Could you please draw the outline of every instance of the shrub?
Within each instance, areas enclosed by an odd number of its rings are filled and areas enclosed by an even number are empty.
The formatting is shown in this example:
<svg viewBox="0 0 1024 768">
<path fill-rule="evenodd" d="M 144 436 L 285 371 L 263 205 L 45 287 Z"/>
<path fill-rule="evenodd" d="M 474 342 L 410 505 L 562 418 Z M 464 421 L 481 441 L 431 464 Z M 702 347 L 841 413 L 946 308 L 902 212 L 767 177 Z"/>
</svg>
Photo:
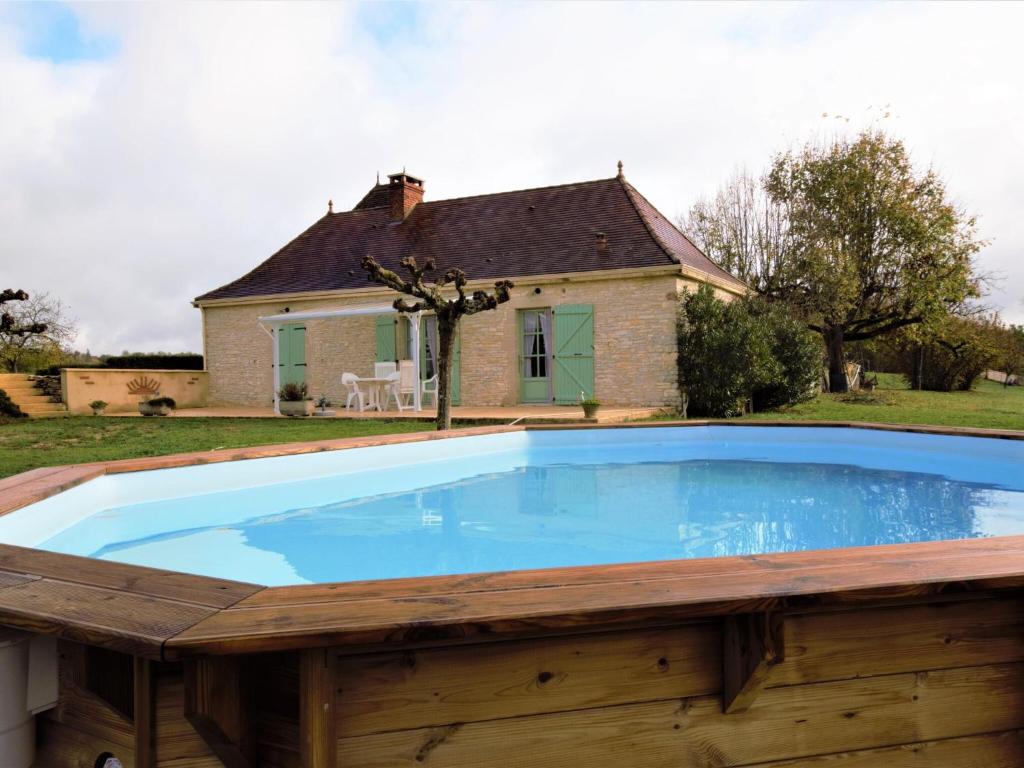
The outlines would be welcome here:
<svg viewBox="0 0 1024 768">
<path fill-rule="evenodd" d="M 37 374 L 57 376 L 63 368 L 128 369 L 185 370 L 204 370 L 204 360 L 202 354 L 190 353 L 134 353 L 120 356 L 104 356 L 99 363 L 84 362 L 80 363 L 69 362 L 38 369 Z"/>
<path fill-rule="evenodd" d="M 0 418 L 24 418 L 28 415 L 23 412 L 17 404 L 13 402 L 4 390 L 0 388 Z"/>
<path fill-rule="evenodd" d="M 303 401 L 308 399 L 307 390 L 307 386 L 305 383 L 299 384 L 291 382 L 283 385 L 279 391 L 279 398 L 284 401 L 291 402 Z"/>
<path fill-rule="evenodd" d="M 822 357 L 822 347 L 820 338 L 808 329 L 805 324 L 789 314 L 781 305 L 752 301 L 747 304 L 756 323 L 762 324 L 769 337 L 771 353 L 781 369 L 778 376 L 761 386 L 754 389 L 752 395 L 754 410 L 768 410 L 813 399 L 821 379 Z"/>
<path fill-rule="evenodd" d="M 171 409 L 176 409 L 176 401 L 170 397 L 162 396 L 149 399 L 144 401 L 148 405 L 155 407 L 165 406 Z"/>
<path fill-rule="evenodd" d="M 89 407 L 92 409 L 100 410 L 105 408 L 109 405 L 106 401 L 100 400 L 95 400 L 89 403 Z"/>
<path fill-rule="evenodd" d="M 915 330 L 913 334 L 902 337 L 897 343 L 901 356 L 901 371 L 912 389 L 935 391 L 966 391 L 972 388 L 977 380 L 998 358 L 998 343 L 995 325 L 988 321 L 950 316 L 933 325 Z"/>
<path fill-rule="evenodd" d="M 704 285 L 695 293 L 687 293 L 683 298 L 678 323 L 679 385 L 688 401 L 688 408 L 695 416 L 726 417 L 742 414 L 748 400 L 755 409 L 773 408 L 812 397 L 821 372 L 821 348 L 816 336 L 781 309 L 752 300 L 738 299 L 727 304 L 716 298 L 710 286 Z"/>
<path fill-rule="evenodd" d="M 110 356 L 102 358 L 103 366 L 107 368 L 134 369 L 202 370 L 204 363 L 202 354 L 188 353 L 134 353 L 120 356 Z"/>
</svg>

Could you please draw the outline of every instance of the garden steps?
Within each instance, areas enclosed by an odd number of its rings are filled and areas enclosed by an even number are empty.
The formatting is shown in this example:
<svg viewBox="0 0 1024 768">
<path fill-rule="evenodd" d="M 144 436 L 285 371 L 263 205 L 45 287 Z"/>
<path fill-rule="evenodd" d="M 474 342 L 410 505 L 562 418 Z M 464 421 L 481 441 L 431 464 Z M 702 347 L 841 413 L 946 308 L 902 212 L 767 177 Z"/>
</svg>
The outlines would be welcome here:
<svg viewBox="0 0 1024 768">
<path fill-rule="evenodd" d="M 35 386 L 29 375 L 23 374 L 0 374 L 0 387 L 21 410 L 32 417 L 36 417 L 61 414 L 66 412 L 65 404 L 52 402 L 49 396 Z"/>
</svg>

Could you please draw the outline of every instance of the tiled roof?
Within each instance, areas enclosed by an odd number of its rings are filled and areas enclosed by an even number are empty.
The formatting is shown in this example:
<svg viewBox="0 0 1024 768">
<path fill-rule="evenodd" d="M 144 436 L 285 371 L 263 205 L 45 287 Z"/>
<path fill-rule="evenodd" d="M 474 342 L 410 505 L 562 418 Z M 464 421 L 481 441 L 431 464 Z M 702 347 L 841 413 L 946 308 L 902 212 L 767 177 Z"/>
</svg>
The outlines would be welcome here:
<svg viewBox="0 0 1024 768">
<path fill-rule="evenodd" d="M 744 289 L 744 285 L 716 266 L 622 177 L 511 192 L 419 203 L 403 221 L 390 221 L 386 185 L 376 185 L 352 211 L 329 213 L 249 273 L 199 297 L 197 301 L 368 287 L 368 281 L 360 262 L 367 253 L 387 267 L 401 271 L 399 261 L 409 253 L 418 257 L 435 256 L 439 274 L 451 265 L 463 269 L 470 279 L 495 279 L 535 275 L 660 266 L 680 263 Z M 598 248 L 598 235 L 604 233 L 606 246 Z"/>
</svg>

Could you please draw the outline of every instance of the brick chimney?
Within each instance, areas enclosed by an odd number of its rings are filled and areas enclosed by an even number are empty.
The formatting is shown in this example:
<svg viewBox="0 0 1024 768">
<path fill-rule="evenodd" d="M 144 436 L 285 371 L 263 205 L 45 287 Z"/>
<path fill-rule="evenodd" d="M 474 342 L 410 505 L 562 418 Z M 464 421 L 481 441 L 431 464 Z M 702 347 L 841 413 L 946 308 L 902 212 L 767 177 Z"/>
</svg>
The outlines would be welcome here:
<svg viewBox="0 0 1024 768">
<path fill-rule="evenodd" d="M 389 187 L 388 185 L 390 217 L 392 221 L 403 220 L 418 203 L 422 201 L 424 190 L 423 181 L 407 174 L 403 172 L 389 175 Z"/>
</svg>

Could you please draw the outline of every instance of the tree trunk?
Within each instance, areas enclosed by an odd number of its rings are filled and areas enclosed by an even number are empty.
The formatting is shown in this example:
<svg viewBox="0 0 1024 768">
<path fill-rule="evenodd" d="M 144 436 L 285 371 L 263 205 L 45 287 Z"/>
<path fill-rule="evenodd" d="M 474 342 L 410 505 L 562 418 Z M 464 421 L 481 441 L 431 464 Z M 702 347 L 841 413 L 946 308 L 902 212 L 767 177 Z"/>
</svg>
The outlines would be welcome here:
<svg viewBox="0 0 1024 768">
<path fill-rule="evenodd" d="M 911 389 L 919 391 L 923 389 L 924 362 L 925 352 L 925 348 L 923 344 L 918 344 L 914 356 L 914 367 L 913 374 L 911 378 Z"/>
<path fill-rule="evenodd" d="M 438 314 L 437 319 L 438 336 L 437 373 L 438 378 L 437 393 L 437 411 L 436 426 L 437 430 L 446 430 L 451 428 L 451 376 L 456 332 L 458 325 L 458 320 Z"/>
<path fill-rule="evenodd" d="M 824 333 L 829 359 L 829 388 L 831 393 L 844 393 L 848 391 L 848 385 L 844 347 L 844 329 L 837 327 L 827 327 Z"/>
</svg>

